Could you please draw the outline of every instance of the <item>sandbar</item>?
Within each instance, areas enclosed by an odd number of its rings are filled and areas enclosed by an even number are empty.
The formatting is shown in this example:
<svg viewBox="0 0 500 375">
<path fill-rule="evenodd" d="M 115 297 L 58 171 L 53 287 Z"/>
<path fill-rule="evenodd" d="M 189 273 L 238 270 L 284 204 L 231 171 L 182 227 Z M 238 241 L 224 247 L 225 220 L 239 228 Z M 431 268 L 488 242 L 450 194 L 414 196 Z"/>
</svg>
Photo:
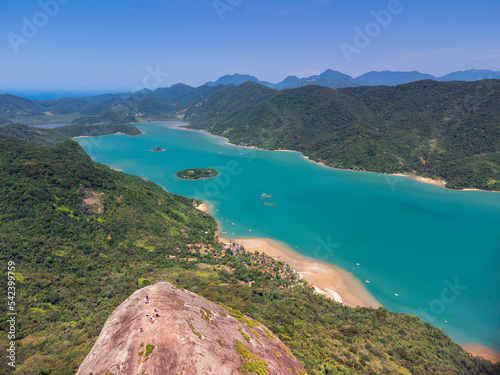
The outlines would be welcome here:
<svg viewBox="0 0 500 375">
<path fill-rule="evenodd" d="M 279 261 L 285 262 L 301 275 L 305 280 L 313 284 L 316 288 L 317 292 L 324 295 L 328 298 L 341 302 L 350 307 L 357 307 L 355 306 L 377 308 L 382 306 L 367 290 L 363 284 L 349 272 L 337 266 L 308 257 L 301 255 L 282 242 L 266 238 L 238 238 L 230 240 L 244 246 L 245 251 L 265 253 Z"/>
</svg>

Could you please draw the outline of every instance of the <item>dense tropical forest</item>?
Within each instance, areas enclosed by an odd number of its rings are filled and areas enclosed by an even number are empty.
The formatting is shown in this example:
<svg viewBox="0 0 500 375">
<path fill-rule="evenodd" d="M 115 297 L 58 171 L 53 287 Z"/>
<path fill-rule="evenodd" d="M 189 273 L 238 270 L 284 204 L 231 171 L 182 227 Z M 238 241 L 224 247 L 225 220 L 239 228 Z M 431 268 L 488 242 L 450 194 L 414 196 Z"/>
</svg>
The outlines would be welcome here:
<svg viewBox="0 0 500 375">
<path fill-rule="evenodd" d="M 439 82 L 427 80 L 391 87 L 383 86 L 334 89 L 312 85 L 274 93 L 272 89 L 249 82 L 237 87 L 229 87 L 214 94 L 186 111 L 185 116 L 191 127 L 227 137 L 232 143 L 256 146 L 268 149 L 287 149 L 299 151 L 312 159 L 336 168 L 392 173 L 401 173 L 417 175 L 445 180 L 449 188 L 478 188 L 488 190 L 500 190 L 500 80 L 488 80 L 473 82 Z"/>
<path fill-rule="evenodd" d="M 473 188 L 500 191 L 500 80 L 490 79 L 472 82 L 423 80 L 396 86 L 363 86 L 334 89 L 312 85 L 279 91 L 253 82 L 247 82 L 238 86 L 230 85 L 202 86 L 195 88 L 181 84 L 152 91 L 145 90 L 132 94 L 112 94 L 79 98 L 63 98 L 56 100 L 30 100 L 6 94 L 0 96 L 0 123 L 18 122 L 28 124 L 59 121 L 67 121 L 80 126 L 98 124 L 102 126 L 166 119 L 181 119 L 189 122 L 191 127 L 227 137 L 232 143 L 256 146 L 268 149 L 289 149 L 299 151 L 312 159 L 337 168 L 424 176 L 445 180 L 447 187 L 456 189 Z M 74 134 L 79 134 L 88 127 L 72 130 Z"/>
<path fill-rule="evenodd" d="M 60 130 L 41 130 L 15 125 L 0 128 L 0 219 L 0 242 L 2 263 L 14 262 L 16 266 L 17 356 L 16 374 L 73 374 L 94 343 L 108 315 L 136 289 L 160 281 L 169 281 L 233 309 L 233 315 L 241 320 L 244 313 L 262 322 L 281 338 L 305 366 L 309 374 L 492 374 L 500 372 L 500 367 L 470 355 L 438 329 L 410 315 L 389 312 L 385 309 L 350 308 L 315 294 L 306 281 L 300 281 L 285 271 L 284 265 L 259 254 L 250 254 L 241 249 L 227 249 L 216 240 L 216 220 L 193 207 L 200 202 L 168 193 L 158 185 L 137 177 L 112 170 L 108 167 L 92 161 L 76 142 L 67 140 L 54 144 L 52 139 L 60 136 Z M 7 331 L 7 315 L 1 315 L 0 328 Z M 7 369 L 6 356 L 1 356 L 0 367 Z M 1 340 L 0 349 L 6 353 L 6 340 Z M 7 278 L 3 277 L 0 284 L 6 290 Z"/>
</svg>

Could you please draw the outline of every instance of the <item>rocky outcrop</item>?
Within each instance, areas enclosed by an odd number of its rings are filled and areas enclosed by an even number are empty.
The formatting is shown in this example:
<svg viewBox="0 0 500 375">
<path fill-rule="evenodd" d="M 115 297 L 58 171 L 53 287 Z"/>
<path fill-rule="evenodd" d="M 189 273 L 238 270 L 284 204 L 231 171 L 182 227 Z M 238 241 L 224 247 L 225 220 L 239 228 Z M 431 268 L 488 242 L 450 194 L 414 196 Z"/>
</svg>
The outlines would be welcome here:
<svg viewBox="0 0 500 375">
<path fill-rule="evenodd" d="M 113 312 L 107 320 L 94 346 L 79 368 L 76 375 L 129 375 L 200 374 L 229 375 L 246 373 L 269 374 L 305 374 L 304 368 L 285 345 L 264 326 L 234 310 L 230 311 L 195 294 L 178 288 L 170 283 L 163 282 L 136 291 Z"/>
</svg>

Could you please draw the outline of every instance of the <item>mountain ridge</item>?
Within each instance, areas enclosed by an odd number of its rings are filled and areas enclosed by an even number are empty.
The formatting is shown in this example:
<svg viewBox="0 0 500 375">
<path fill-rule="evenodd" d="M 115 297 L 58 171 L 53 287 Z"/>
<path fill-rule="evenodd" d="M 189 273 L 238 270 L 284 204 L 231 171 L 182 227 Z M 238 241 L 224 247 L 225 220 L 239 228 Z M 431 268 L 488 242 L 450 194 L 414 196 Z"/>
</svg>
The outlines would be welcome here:
<svg viewBox="0 0 500 375">
<path fill-rule="evenodd" d="M 442 76 L 437 77 L 432 75 L 415 71 L 373 71 L 367 72 L 355 78 L 343 73 L 330 69 L 326 69 L 322 74 L 301 78 L 294 76 L 289 76 L 277 83 L 272 83 L 265 81 L 260 81 L 257 77 L 246 74 L 240 74 L 226 75 L 213 82 L 208 82 L 204 85 L 229 84 L 240 85 L 244 79 L 277 89 L 297 88 L 310 84 L 315 84 L 329 87 L 334 89 L 343 87 L 387 85 L 391 86 L 409 83 L 421 80 L 430 79 L 438 81 L 453 81 L 457 80 L 470 81 L 476 81 L 484 79 L 500 79 L 500 71 L 474 69 L 452 72 Z"/>
<path fill-rule="evenodd" d="M 440 82 L 432 80 L 423 80 L 396 86 L 365 86 L 336 89 L 313 85 L 278 91 L 258 103 L 244 103 L 230 111 L 214 102 L 207 106 L 202 103 L 187 109 L 185 118 L 192 128 L 206 130 L 214 134 L 226 136 L 233 143 L 259 147 L 273 150 L 288 149 L 302 152 L 305 156 L 336 168 L 371 171 L 383 173 L 405 173 L 445 180 L 449 189 L 478 188 L 488 190 L 500 190 L 500 125 L 499 120 L 500 80 L 485 80 L 477 82 Z M 223 98 L 226 90 L 221 90 L 218 95 Z M 474 105 L 463 105 L 473 99 Z M 227 100 L 232 100 L 233 94 L 226 96 Z"/>
</svg>

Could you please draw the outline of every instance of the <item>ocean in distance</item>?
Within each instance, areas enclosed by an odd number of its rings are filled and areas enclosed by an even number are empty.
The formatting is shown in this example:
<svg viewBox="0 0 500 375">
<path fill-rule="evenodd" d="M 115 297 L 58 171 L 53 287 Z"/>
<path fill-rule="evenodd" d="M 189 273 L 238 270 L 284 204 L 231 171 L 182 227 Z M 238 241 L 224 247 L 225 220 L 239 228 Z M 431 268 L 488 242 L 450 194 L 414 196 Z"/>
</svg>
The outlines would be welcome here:
<svg viewBox="0 0 500 375">
<path fill-rule="evenodd" d="M 264 237 L 281 241 L 302 254 L 337 265 L 347 270 L 364 283 L 368 290 L 383 306 L 392 311 L 410 313 L 442 328 L 456 342 L 482 344 L 500 351 L 500 193 L 477 191 L 454 191 L 400 177 L 374 173 L 345 171 L 329 168 L 307 160 L 300 153 L 267 151 L 226 145 L 226 139 L 201 132 L 176 129 L 176 121 L 135 125 L 144 133 L 138 136 L 117 135 L 76 139 L 90 156 L 96 161 L 158 183 L 170 192 L 208 201 L 213 208 L 213 215 L 229 238 Z M 178 179 L 174 173 L 185 168 L 216 168 L 221 175 L 212 179 L 189 181 Z M 166 152 L 150 152 L 156 146 L 166 149 Z"/>
</svg>

